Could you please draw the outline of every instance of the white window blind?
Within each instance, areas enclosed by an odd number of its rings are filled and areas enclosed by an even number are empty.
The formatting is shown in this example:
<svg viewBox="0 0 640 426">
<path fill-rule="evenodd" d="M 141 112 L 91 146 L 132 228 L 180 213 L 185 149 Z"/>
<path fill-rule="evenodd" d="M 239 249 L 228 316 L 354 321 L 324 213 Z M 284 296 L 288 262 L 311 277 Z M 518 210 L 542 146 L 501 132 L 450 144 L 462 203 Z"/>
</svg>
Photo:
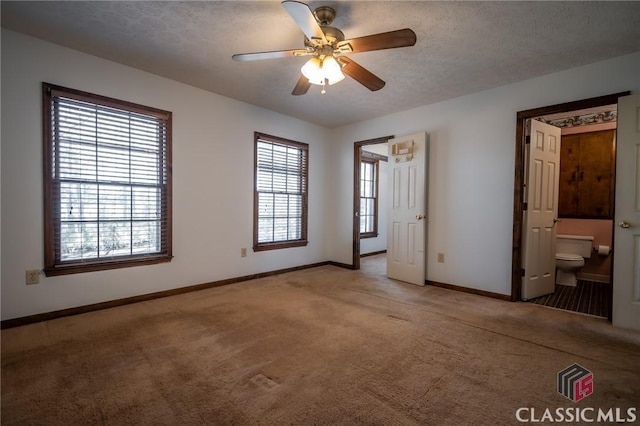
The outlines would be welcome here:
<svg viewBox="0 0 640 426">
<path fill-rule="evenodd" d="M 265 247 L 277 248 L 278 244 L 297 243 L 301 242 L 306 244 L 307 232 L 307 188 L 308 148 L 306 144 L 289 141 L 257 133 L 255 150 L 256 160 L 256 175 L 255 186 L 256 208 L 254 238 L 254 249 Z"/>
<path fill-rule="evenodd" d="M 99 103 L 100 96 L 95 100 L 58 90 L 51 90 L 50 101 L 50 195 L 53 266 L 137 257 L 169 254 L 170 204 L 168 133 L 168 120 L 166 115 L 146 113 L 125 103 L 121 106 L 113 106 L 111 102 Z"/>
</svg>

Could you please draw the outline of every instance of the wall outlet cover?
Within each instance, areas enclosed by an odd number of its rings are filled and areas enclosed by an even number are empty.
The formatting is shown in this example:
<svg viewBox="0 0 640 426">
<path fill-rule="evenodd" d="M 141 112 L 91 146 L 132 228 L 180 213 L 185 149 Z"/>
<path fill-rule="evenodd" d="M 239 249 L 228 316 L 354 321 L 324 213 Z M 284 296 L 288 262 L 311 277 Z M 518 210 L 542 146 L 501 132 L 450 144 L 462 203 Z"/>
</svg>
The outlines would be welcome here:
<svg viewBox="0 0 640 426">
<path fill-rule="evenodd" d="M 25 278 L 26 284 L 38 284 L 39 282 L 40 272 L 37 268 L 33 270 L 26 270 L 26 276 Z"/>
</svg>

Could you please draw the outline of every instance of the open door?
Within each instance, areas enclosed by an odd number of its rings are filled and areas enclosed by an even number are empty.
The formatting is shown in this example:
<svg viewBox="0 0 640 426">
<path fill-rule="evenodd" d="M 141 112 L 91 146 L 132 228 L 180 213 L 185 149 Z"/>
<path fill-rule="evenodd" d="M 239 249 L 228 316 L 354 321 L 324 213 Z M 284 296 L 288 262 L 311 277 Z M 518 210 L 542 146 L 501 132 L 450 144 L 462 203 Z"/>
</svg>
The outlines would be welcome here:
<svg viewBox="0 0 640 426">
<path fill-rule="evenodd" d="M 526 189 L 523 228 L 523 258 L 522 299 L 527 300 L 555 292 L 555 263 L 556 229 L 555 225 L 557 221 L 560 159 L 561 129 L 536 120 L 529 120 L 530 125 L 529 142 L 527 146 L 528 161 L 524 160 L 527 168 L 525 174 Z"/>
<path fill-rule="evenodd" d="M 640 330 L 640 94 L 620 98 L 618 104 L 617 150 L 616 169 L 615 221 L 617 225 L 614 232 L 614 249 L 615 257 L 613 275 L 613 302 L 612 323 L 617 326 L 633 329 Z"/>
<path fill-rule="evenodd" d="M 416 134 L 389 140 L 389 165 L 390 169 L 389 186 L 390 207 L 388 225 L 387 274 L 389 278 L 395 279 L 418 285 L 425 285 L 426 275 L 426 234 L 427 220 L 426 216 L 427 170 L 427 132 L 421 132 Z"/>
</svg>

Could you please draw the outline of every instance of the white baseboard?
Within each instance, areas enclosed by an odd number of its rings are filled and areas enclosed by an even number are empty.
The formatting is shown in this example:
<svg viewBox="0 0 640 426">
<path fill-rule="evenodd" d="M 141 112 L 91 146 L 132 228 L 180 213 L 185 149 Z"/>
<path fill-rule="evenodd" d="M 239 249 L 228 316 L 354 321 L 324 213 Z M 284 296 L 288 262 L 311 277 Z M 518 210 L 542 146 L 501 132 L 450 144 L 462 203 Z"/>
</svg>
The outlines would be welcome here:
<svg viewBox="0 0 640 426">
<path fill-rule="evenodd" d="M 607 275 L 596 274 L 590 273 L 578 273 L 577 276 L 578 279 L 597 282 L 604 283 L 610 283 L 610 277 Z"/>
</svg>

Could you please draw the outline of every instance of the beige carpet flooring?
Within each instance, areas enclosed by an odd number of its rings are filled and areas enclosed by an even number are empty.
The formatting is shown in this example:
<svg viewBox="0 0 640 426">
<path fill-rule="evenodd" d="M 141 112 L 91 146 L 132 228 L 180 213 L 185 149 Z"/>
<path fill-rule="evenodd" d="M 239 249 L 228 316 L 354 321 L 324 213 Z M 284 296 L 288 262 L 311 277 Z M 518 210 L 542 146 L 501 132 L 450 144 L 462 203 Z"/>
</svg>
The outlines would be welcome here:
<svg viewBox="0 0 640 426">
<path fill-rule="evenodd" d="M 615 328 L 604 320 L 526 303 L 511 303 L 433 287 L 419 287 L 390 280 L 379 274 L 384 271 L 374 258 L 364 258 L 361 272 L 326 266 L 14 328 L 2 330 L 2 361 L 1 420 L 3 425 L 198 425 L 253 424 L 276 425 L 487 425 L 516 424 L 515 411 L 518 407 L 550 408 L 565 407 L 626 408 L 640 405 L 640 334 Z M 594 393 L 576 404 L 557 392 L 557 372 L 577 362 L 594 374 Z"/>
</svg>

